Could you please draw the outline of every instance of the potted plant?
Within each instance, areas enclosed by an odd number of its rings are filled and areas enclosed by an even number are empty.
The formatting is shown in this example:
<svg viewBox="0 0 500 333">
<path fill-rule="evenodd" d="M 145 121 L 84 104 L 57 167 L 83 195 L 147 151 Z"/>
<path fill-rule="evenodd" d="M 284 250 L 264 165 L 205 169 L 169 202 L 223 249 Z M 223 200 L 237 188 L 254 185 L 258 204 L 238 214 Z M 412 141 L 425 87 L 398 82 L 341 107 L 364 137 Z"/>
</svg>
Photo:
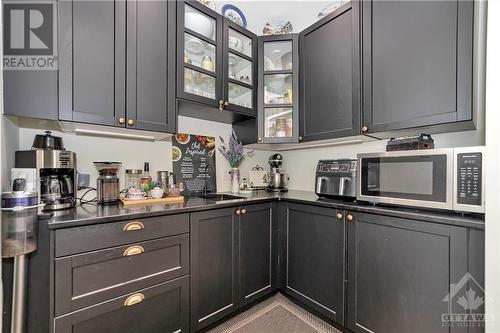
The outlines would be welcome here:
<svg viewBox="0 0 500 333">
<path fill-rule="evenodd" d="M 248 150 L 245 153 L 242 143 L 238 141 L 237 135 L 234 130 L 231 130 L 231 134 L 227 145 L 222 137 L 219 138 L 222 144 L 219 148 L 220 152 L 229 163 L 231 170 L 231 189 L 233 193 L 239 193 L 239 188 L 240 176 L 239 167 L 242 162 L 246 157 L 253 156 L 254 152 L 253 150 Z"/>
</svg>

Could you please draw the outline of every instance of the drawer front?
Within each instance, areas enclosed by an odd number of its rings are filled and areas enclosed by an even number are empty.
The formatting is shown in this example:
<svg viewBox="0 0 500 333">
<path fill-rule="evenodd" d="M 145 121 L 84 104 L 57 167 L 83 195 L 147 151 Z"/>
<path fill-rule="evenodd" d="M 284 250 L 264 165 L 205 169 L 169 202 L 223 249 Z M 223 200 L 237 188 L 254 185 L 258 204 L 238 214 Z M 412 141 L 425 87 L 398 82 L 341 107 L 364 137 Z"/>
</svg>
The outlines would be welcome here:
<svg viewBox="0 0 500 333">
<path fill-rule="evenodd" d="M 109 223 L 96 224 L 92 225 L 56 230 L 55 235 L 55 253 L 56 257 L 91 251 L 115 246 L 185 233 L 189 232 L 189 214 L 172 215 L 155 217 Z"/>
<path fill-rule="evenodd" d="M 188 332 L 189 314 L 189 275 L 169 282 L 161 284 L 129 294 L 65 316 L 59 317 L 54 320 L 54 333 L 129 333 Z"/>
<path fill-rule="evenodd" d="M 122 246 L 56 259 L 55 264 L 55 314 L 60 315 L 88 306 L 143 288 L 185 275 L 189 273 L 189 234 L 176 236 Z"/>
</svg>

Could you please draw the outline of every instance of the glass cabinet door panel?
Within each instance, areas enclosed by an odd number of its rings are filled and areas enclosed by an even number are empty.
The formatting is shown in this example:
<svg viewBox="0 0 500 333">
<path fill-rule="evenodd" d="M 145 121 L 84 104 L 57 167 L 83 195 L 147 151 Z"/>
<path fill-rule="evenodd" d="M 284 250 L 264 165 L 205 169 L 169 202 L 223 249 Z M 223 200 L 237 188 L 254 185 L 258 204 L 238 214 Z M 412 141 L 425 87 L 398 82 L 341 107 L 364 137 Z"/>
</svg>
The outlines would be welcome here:
<svg viewBox="0 0 500 333">
<path fill-rule="evenodd" d="M 184 46 L 185 44 L 185 51 L 184 62 L 188 63 L 212 72 L 215 72 L 216 68 L 215 66 L 216 62 L 216 50 L 215 46 L 185 32 Z"/>
<path fill-rule="evenodd" d="M 211 99 L 215 99 L 215 90 L 216 82 L 215 77 L 210 76 L 187 68 L 184 68 L 184 92 L 206 97 Z"/>
<path fill-rule="evenodd" d="M 185 12 L 184 16 L 185 22 L 185 27 L 215 41 L 216 37 L 216 20 L 206 15 L 190 6 L 185 5 Z"/>
<path fill-rule="evenodd" d="M 292 108 L 264 108 L 264 136 L 268 138 L 279 138 L 292 137 L 293 122 L 292 115 L 293 117 L 293 112 Z"/>
<path fill-rule="evenodd" d="M 245 87 L 229 82 L 228 87 L 229 103 L 251 109 L 253 107 L 252 104 L 252 89 Z"/>
<path fill-rule="evenodd" d="M 229 27 L 228 41 L 229 49 L 243 54 L 247 56 L 252 57 L 252 39 L 242 34 L 237 31 L 230 28 Z"/>
<path fill-rule="evenodd" d="M 231 79 L 237 80 L 247 84 L 252 84 L 252 62 L 245 59 L 234 54 L 229 51 L 228 58 L 228 77 Z"/>
<path fill-rule="evenodd" d="M 278 41 L 276 42 L 264 42 L 264 71 L 283 70 L 293 70 L 292 47 L 292 41 Z"/>
<path fill-rule="evenodd" d="M 275 74 L 271 75 L 264 75 L 264 104 L 292 104 L 293 100 L 292 99 L 293 94 L 292 89 L 292 81 L 293 77 L 292 74 Z"/>
</svg>

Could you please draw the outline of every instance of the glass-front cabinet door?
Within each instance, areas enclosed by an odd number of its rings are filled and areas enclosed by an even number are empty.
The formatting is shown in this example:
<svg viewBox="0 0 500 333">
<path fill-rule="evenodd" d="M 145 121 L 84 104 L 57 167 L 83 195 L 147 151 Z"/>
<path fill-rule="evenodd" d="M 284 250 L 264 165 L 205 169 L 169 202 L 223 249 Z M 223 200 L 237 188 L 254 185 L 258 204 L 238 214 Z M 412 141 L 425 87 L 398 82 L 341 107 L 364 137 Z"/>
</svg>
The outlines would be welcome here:
<svg viewBox="0 0 500 333">
<path fill-rule="evenodd" d="M 178 36 L 177 42 L 178 76 L 177 84 L 178 96 L 185 99 L 217 107 L 222 107 L 223 99 L 222 82 L 223 78 L 222 41 L 222 17 L 206 7 L 195 1 L 178 2 L 177 14 Z"/>
<path fill-rule="evenodd" d="M 298 35 L 294 34 L 283 35 L 263 36 L 258 38 L 259 63 L 258 107 L 258 141 L 264 143 L 290 143 L 299 141 L 298 126 L 298 67 L 299 63 L 298 54 Z"/>
<path fill-rule="evenodd" d="M 224 94 L 225 98 L 224 102 L 226 110 L 249 114 L 256 116 L 256 110 L 255 106 L 256 98 L 256 70 L 257 36 L 228 19 L 224 19 L 224 57 L 223 61 L 224 71 Z"/>
</svg>

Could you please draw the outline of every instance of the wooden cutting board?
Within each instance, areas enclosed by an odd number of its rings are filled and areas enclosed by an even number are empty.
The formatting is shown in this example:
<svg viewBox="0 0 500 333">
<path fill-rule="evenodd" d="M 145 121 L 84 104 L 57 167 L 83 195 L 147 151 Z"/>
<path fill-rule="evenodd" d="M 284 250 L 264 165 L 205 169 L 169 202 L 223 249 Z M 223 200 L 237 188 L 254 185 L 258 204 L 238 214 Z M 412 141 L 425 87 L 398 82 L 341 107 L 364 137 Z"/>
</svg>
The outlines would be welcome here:
<svg viewBox="0 0 500 333">
<path fill-rule="evenodd" d="M 139 200 L 132 200 L 126 199 L 126 198 L 121 200 L 123 204 L 125 207 L 143 205 L 160 204 L 183 203 L 184 201 L 184 197 L 182 196 L 170 196 L 168 197 L 155 199 L 153 198 L 146 198 Z"/>
</svg>

